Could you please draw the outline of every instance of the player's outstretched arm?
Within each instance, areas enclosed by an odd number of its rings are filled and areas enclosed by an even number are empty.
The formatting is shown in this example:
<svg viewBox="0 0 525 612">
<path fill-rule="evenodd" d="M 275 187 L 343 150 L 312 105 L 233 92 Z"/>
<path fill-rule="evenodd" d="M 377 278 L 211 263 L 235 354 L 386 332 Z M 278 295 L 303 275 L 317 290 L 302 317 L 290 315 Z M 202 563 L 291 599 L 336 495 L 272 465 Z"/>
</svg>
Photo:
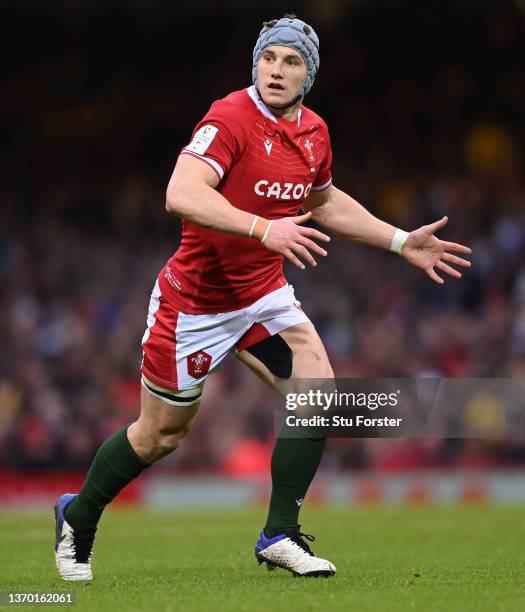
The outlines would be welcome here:
<svg viewBox="0 0 525 612">
<path fill-rule="evenodd" d="M 188 155 L 180 155 L 166 191 L 166 210 L 170 213 L 207 228 L 258 240 L 268 249 L 280 253 L 300 269 L 306 268 L 302 260 L 315 267 L 316 263 L 312 253 L 326 256 L 326 251 L 314 241 L 329 242 L 330 237 L 317 230 L 300 225 L 310 220 L 311 213 L 289 218 L 278 219 L 272 221 L 241 210 L 235 207 L 215 189 L 219 182 L 219 177 L 212 168 L 200 160 Z"/>
<path fill-rule="evenodd" d="M 461 273 L 448 264 L 452 264 L 464 267 L 470 267 L 470 262 L 453 253 L 468 254 L 472 251 L 467 246 L 440 240 L 434 234 L 446 225 L 448 218 L 444 217 L 432 224 L 421 227 L 410 233 L 404 232 L 377 218 L 352 198 L 333 186 L 319 192 L 312 192 L 303 205 L 303 209 L 312 211 L 312 219 L 324 227 L 342 236 L 377 247 L 396 251 L 410 263 L 424 270 L 432 280 L 440 284 L 445 282 L 436 272 L 436 268 L 456 278 L 461 278 Z"/>
</svg>

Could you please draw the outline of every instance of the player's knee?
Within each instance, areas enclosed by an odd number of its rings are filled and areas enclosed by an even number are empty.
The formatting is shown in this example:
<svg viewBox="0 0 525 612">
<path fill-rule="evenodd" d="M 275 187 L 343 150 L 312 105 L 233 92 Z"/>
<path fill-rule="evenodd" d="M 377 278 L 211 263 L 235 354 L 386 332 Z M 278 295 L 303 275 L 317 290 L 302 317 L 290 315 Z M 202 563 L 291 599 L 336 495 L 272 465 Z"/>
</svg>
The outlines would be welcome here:
<svg viewBox="0 0 525 612">
<path fill-rule="evenodd" d="M 180 424 L 169 426 L 171 427 L 160 430 L 157 434 L 157 440 L 167 448 L 173 447 L 173 449 L 177 448 L 189 432 L 191 428 L 193 420 L 189 420 Z"/>
<path fill-rule="evenodd" d="M 150 424 L 147 425 L 139 420 L 131 426 L 134 448 L 143 459 L 151 463 L 158 461 L 178 448 L 184 438 L 188 433 L 191 428 L 190 422 L 188 422 L 178 425 L 160 429 Z"/>
<path fill-rule="evenodd" d="M 312 350 L 307 356 L 307 361 L 310 365 L 311 373 L 311 378 L 316 378 L 329 380 L 334 378 L 335 374 L 325 353 L 316 350 Z"/>
<path fill-rule="evenodd" d="M 326 363 L 323 367 L 323 371 L 322 378 L 327 379 L 333 379 L 335 378 L 335 374 L 330 364 Z"/>
<path fill-rule="evenodd" d="M 168 455 L 177 449 L 180 445 L 183 439 L 187 433 L 187 429 L 180 429 L 175 432 L 169 433 L 158 433 L 150 438 L 149 445 L 147 452 L 150 461 L 153 462 L 157 461 Z"/>
<path fill-rule="evenodd" d="M 184 435 L 179 432 L 173 434 L 164 434 L 160 436 L 155 440 L 154 447 L 154 454 L 160 457 L 166 456 L 177 449 L 180 445 L 184 436 Z"/>
</svg>

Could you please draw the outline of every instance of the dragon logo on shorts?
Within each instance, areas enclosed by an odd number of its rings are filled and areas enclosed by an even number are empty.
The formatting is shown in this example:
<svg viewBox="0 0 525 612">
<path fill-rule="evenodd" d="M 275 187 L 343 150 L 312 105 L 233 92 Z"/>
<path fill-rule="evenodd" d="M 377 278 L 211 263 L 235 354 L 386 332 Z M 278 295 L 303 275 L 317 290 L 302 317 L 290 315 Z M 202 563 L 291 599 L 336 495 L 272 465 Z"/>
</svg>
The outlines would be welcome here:
<svg viewBox="0 0 525 612">
<path fill-rule="evenodd" d="M 188 374 L 192 377 L 196 379 L 201 378 L 208 373 L 212 359 L 212 356 L 204 351 L 200 350 L 188 356 L 187 359 Z"/>
</svg>

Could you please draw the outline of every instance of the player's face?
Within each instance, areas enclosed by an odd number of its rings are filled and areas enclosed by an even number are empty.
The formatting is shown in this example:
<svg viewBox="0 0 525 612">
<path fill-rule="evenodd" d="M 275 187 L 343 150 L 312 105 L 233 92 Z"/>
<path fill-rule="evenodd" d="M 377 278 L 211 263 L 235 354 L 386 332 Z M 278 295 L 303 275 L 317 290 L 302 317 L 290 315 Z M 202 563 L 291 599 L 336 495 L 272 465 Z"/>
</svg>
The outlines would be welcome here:
<svg viewBox="0 0 525 612">
<path fill-rule="evenodd" d="M 279 108 L 285 106 L 296 97 L 306 77 L 306 66 L 302 55 L 297 51 L 288 47 L 275 45 L 267 47 L 262 54 L 257 67 L 257 81 L 259 90 L 264 102 L 269 106 Z"/>
</svg>

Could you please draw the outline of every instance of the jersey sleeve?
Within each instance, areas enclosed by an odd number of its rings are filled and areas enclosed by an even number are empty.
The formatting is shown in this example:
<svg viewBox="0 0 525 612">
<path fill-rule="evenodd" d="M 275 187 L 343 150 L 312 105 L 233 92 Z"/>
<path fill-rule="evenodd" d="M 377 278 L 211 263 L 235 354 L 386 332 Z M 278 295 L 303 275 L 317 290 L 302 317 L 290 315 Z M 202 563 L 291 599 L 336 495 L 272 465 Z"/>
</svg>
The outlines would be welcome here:
<svg viewBox="0 0 525 612">
<path fill-rule="evenodd" d="M 197 158 L 211 166 L 221 180 L 227 174 L 232 165 L 238 158 L 244 147 L 244 135 L 243 130 L 234 114 L 234 109 L 230 108 L 225 104 L 220 101 L 214 103 L 207 114 L 195 127 L 190 143 L 182 149 L 181 154 L 186 154 Z"/>
<path fill-rule="evenodd" d="M 323 121 L 322 130 L 322 139 L 321 148 L 325 147 L 322 153 L 322 160 L 319 169 L 312 187 L 312 191 L 320 191 L 327 188 L 332 182 L 331 168 L 332 160 L 332 154 L 330 137 L 328 129 L 325 123 Z"/>
</svg>

